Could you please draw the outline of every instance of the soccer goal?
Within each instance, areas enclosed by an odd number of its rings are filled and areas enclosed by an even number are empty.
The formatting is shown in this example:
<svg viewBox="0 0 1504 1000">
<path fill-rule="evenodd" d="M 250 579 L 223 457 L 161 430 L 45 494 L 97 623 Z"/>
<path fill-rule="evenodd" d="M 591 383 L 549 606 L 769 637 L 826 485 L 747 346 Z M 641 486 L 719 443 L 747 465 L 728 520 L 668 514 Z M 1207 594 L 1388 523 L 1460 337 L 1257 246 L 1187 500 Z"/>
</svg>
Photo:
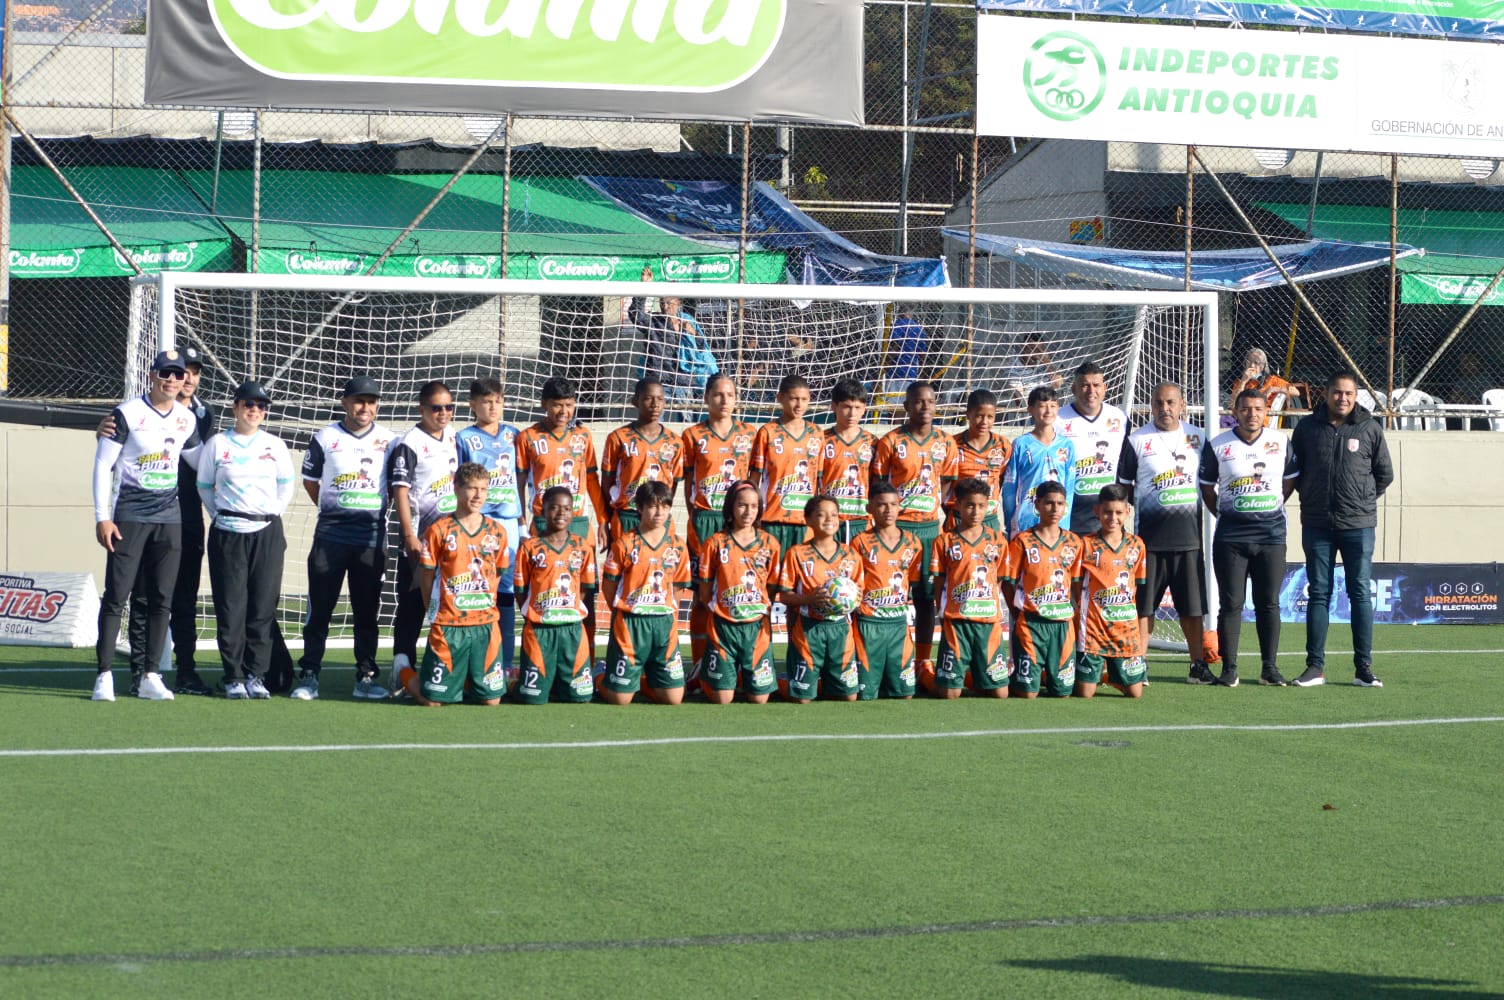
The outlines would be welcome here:
<svg viewBox="0 0 1504 1000">
<path fill-rule="evenodd" d="M 206 360 L 200 395 L 228 420 L 228 401 L 239 381 L 259 377 L 275 399 L 266 426 L 299 453 L 318 429 L 339 416 L 339 388 L 353 375 L 371 375 L 383 386 L 379 421 L 396 430 L 417 420 L 416 389 L 428 380 L 445 380 L 459 402 L 456 424 L 467 422 L 467 387 L 474 377 L 498 377 L 506 388 L 506 421 L 522 428 L 539 418 L 539 387 L 552 375 L 569 377 L 579 389 L 578 415 L 599 437 L 633 417 L 628 402 L 634 381 L 648 373 L 662 376 L 669 398 L 668 423 L 699 420 L 702 380 L 716 368 L 737 380 L 741 418 L 757 424 L 776 415 L 775 386 L 784 374 L 799 373 L 812 385 L 812 420 L 827 423 L 829 391 L 838 378 L 864 381 L 875 400 L 867 419 L 876 432 L 901 421 L 902 385 L 891 375 L 900 364 L 914 363 L 939 388 L 941 428 L 959 429 L 968 392 L 987 387 L 1000 396 L 999 432 L 1013 433 L 1024 420 L 1023 399 L 1034 385 L 1055 384 L 1068 394 L 1072 368 L 1089 359 L 1105 369 L 1111 397 L 1141 422 L 1154 386 L 1168 380 L 1183 384 L 1194 422 L 1217 426 L 1217 301 L 1211 293 L 803 286 L 170 273 L 134 279 L 125 378 L 131 392 L 142 390 L 153 353 L 171 346 L 194 346 Z M 300 490 L 286 519 L 288 545 L 282 624 L 290 642 L 297 639 L 305 601 L 305 559 L 313 528 L 313 509 Z M 924 339 L 917 357 L 911 325 L 893 329 L 905 312 L 918 322 Z M 206 591 L 202 634 L 213 634 Z M 382 612 L 388 619 L 396 603 L 388 592 Z M 1165 639 L 1180 639 L 1171 621 Z M 337 614 L 333 637 L 344 634 Z"/>
</svg>

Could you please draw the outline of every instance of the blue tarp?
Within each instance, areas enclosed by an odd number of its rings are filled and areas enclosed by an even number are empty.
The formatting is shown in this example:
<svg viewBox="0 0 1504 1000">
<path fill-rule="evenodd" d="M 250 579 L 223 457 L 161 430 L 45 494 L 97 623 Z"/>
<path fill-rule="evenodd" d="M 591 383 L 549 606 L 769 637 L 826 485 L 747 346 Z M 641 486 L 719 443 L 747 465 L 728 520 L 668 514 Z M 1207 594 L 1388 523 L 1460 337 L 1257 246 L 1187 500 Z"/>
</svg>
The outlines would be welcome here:
<svg viewBox="0 0 1504 1000">
<path fill-rule="evenodd" d="M 1185 255 L 1179 251 L 1157 252 L 1040 241 L 978 233 L 976 243 L 977 250 L 1038 269 L 1128 289 L 1184 290 L 1185 286 Z M 1388 243 L 1349 243 L 1315 240 L 1273 248 L 1281 264 L 1297 283 L 1326 278 L 1387 265 L 1391 256 Z M 1192 252 L 1191 289 L 1200 291 L 1245 292 L 1282 284 L 1284 280 L 1261 247 L 1242 249 Z M 968 231 L 949 227 L 942 232 L 947 239 L 968 244 Z M 1401 243 L 1396 256 L 1403 258 L 1420 254 L 1424 251 Z"/>
<path fill-rule="evenodd" d="M 1222 0 L 1056 0 L 976 0 L 979 9 L 1109 17 L 1167 19 L 1353 31 L 1433 37 L 1497 40 L 1504 36 L 1504 8 L 1494 0 L 1471 0 L 1465 3 L 1433 3 L 1422 0 L 1337 0 L 1340 6 L 1314 6 L 1282 0 L 1263 2 L 1226 2 Z M 1453 16 L 1462 11 L 1499 17 Z"/>
<path fill-rule="evenodd" d="M 788 281 L 801 284 L 933 287 L 949 285 L 943 259 L 884 256 L 867 251 L 816 222 L 763 182 L 755 185 L 748 217 L 749 249 L 780 250 L 788 253 Z M 625 177 L 588 176 L 580 178 L 625 209 L 657 227 L 698 240 L 723 243 L 728 249 L 736 249 L 741 225 L 739 186 L 721 181 L 688 181 Z"/>
</svg>

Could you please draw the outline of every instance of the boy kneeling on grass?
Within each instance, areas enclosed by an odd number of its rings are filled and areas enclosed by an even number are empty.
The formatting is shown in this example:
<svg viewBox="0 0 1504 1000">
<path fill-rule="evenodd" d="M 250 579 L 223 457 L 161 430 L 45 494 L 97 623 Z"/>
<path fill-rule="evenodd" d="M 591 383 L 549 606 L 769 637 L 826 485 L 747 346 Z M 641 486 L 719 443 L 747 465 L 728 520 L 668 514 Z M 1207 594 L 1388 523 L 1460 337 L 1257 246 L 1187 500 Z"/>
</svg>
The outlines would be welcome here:
<svg viewBox="0 0 1504 1000">
<path fill-rule="evenodd" d="M 779 690 L 787 700 L 806 705 L 818 695 L 832 700 L 856 701 L 859 692 L 853 630 L 849 613 L 835 608 L 824 588 L 833 578 L 857 579 L 858 562 L 835 537 L 841 526 L 839 503 L 830 496 L 816 496 L 805 503 L 804 517 L 811 534 L 811 540 L 794 545 L 785 553 L 779 585 L 779 598 L 789 610 L 787 654 L 784 673 L 779 679 Z"/>
<path fill-rule="evenodd" d="M 416 702 L 429 707 L 462 702 L 467 684 L 472 698 L 486 705 L 497 705 L 506 689 L 497 590 L 504 571 L 509 567 L 509 537 L 503 525 L 481 513 L 487 501 L 490 473 L 484 466 L 470 461 L 459 466 L 454 476 L 455 512 L 430 525 L 422 539 L 419 563 L 422 600 L 429 604 L 437 576 L 439 607 L 429 633 L 421 669 L 403 668 L 401 682 Z"/>
<path fill-rule="evenodd" d="M 966 688 L 981 696 L 1007 698 L 1009 689 L 1008 655 L 1004 647 L 1008 633 L 1000 585 L 1008 548 L 1006 535 L 983 524 L 989 509 L 990 491 L 987 483 L 973 477 L 956 483 L 953 492 L 957 529 L 939 534 L 934 545 L 930 568 L 936 577 L 942 639 L 939 661 L 933 673 L 921 667 L 919 680 L 932 695 L 947 699 L 959 698 Z"/>
<path fill-rule="evenodd" d="M 1012 660 L 1012 694 L 1029 699 L 1037 697 L 1041 690 L 1051 697 L 1070 697 L 1075 684 L 1074 620 L 1081 568 L 1081 538 L 1060 526 L 1070 507 L 1065 485 L 1053 480 L 1041 482 L 1035 491 L 1034 503 L 1038 523 L 1017 533 L 1010 544 L 1003 589 L 1014 614 L 1011 642 Z"/>
<path fill-rule="evenodd" d="M 682 702 L 685 684 L 678 629 L 679 592 L 690 587 L 689 555 L 685 544 L 674 536 L 671 525 L 672 489 L 666 482 L 651 481 L 639 485 L 631 499 L 637 528 L 616 532 L 603 568 L 604 597 L 612 615 L 605 671 L 596 683 L 597 693 L 608 704 L 629 705 L 640 685 L 644 694 L 659 704 L 677 705 Z"/>
<path fill-rule="evenodd" d="M 1091 698 L 1102 680 L 1105 665 L 1108 684 L 1132 698 L 1140 698 L 1146 676 L 1143 633 L 1137 624 L 1137 591 L 1146 585 L 1146 549 L 1141 539 L 1123 529 L 1130 515 L 1127 487 L 1114 484 L 1103 487 L 1093 508 L 1100 522 L 1099 531 L 1083 537 L 1081 577 L 1081 634 L 1076 662 L 1076 695 Z"/>
</svg>

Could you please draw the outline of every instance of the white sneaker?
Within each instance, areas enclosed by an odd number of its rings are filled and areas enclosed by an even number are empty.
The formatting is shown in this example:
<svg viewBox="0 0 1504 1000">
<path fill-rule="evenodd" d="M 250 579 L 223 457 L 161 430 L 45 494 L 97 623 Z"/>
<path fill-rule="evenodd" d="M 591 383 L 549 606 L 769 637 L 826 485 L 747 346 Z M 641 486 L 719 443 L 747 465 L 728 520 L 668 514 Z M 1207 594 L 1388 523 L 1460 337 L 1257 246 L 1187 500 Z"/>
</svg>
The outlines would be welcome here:
<svg viewBox="0 0 1504 1000">
<path fill-rule="evenodd" d="M 300 677 L 296 686 L 290 694 L 291 699 L 309 701 L 318 699 L 319 685 L 318 676 L 310 672 L 304 672 Z"/>
<path fill-rule="evenodd" d="M 410 669 L 412 665 L 410 658 L 404 653 L 396 653 L 393 658 L 390 675 L 389 690 L 400 693 L 404 688 L 401 676 L 401 670 Z"/>
<path fill-rule="evenodd" d="M 108 670 L 97 674 L 91 697 L 91 701 L 100 701 L 111 702 L 115 701 L 115 696 L 112 670 Z"/>
<path fill-rule="evenodd" d="M 163 682 L 160 674 L 153 671 L 145 674 L 142 678 L 138 697 L 145 700 L 164 701 L 174 700 L 174 694 Z"/>
</svg>

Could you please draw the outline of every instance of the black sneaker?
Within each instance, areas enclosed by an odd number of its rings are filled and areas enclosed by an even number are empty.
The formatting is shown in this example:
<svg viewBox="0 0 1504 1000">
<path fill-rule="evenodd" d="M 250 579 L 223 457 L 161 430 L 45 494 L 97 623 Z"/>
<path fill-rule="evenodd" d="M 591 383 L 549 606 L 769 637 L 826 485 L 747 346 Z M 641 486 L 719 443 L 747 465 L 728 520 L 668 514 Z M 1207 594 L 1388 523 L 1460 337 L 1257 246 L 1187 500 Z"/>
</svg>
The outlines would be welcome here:
<svg viewBox="0 0 1504 1000">
<path fill-rule="evenodd" d="M 1262 670 L 1259 680 L 1259 684 L 1265 686 L 1277 686 L 1275 687 L 1287 686 L 1288 683 L 1277 667 L 1270 667 Z"/>
<path fill-rule="evenodd" d="M 142 683 L 143 673 L 132 670 L 131 675 L 131 679 L 129 687 L 129 695 L 134 698 L 139 696 L 141 683 Z"/>
<path fill-rule="evenodd" d="M 1325 685 L 1325 680 L 1322 668 L 1317 666 L 1308 666 L 1301 675 L 1292 682 L 1297 687 L 1311 687 Z"/>
<path fill-rule="evenodd" d="M 1216 685 L 1233 689 L 1239 685 L 1239 679 L 1237 670 L 1235 666 L 1225 664 L 1216 680 Z"/>
<path fill-rule="evenodd" d="M 180 669 L 176 673 L 174 690 L 176 694 L 181 694 L 203 696 L 212 696 L 213 692 L 195 671 L 185 671 Z"/>
<path fill-rule="evenodd" d="M 1193 660 L 1186 683 L 1197 685 L 1213 685 L 1217 684 L 1217 679 L 1210 671 L 1205 662 Z"/>
<path fill-rule="evenodd" d="M 1355 671 L 1354 685 L 1367 688 L 1382 688 L 1384 683 L 1372 673 L 1371 667 L 1364 665 L 1358 665 Z"/>
</svg>

